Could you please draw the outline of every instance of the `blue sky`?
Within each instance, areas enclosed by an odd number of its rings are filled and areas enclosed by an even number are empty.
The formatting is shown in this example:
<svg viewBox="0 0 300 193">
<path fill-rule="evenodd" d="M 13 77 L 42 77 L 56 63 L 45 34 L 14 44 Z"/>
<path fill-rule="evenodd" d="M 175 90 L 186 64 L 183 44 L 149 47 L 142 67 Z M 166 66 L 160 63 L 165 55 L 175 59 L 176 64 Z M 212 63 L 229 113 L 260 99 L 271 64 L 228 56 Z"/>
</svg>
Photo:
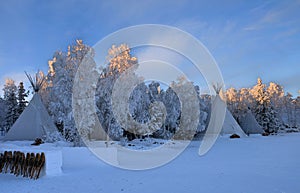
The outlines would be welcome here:
<svg viewBox="0 0 300 193">
<path fill-rule="evenodd" d="M 284 86 L 285 90 L 297 96 L 300 86 L 300 1 L 242 1 L 233 0 L 223 1 L 210 0 L 206 1 L 188 1 L 184 0 L 178 1 L 161 0 L 143 1 L 120 0 L 114 1 L 79 1 L 75 0 L 63 1 L 20 1 L 11 0 L 0 2 L 0 78 L 1 90 L 5 77 L 10 77 L 18 81 L 25 80 L 24 71 L 34 72 L 40 69 L 47 72 L 47 62 L 53 55 L 56 50 L 66 50 L 68 44 L 73 43 L 76 38 L 83 39 L 85 43 L 92 46 L 107 35 L 122 28 L 140 24 L 163 24 L 177 27 L 190 33 L 201 41 L 209 50 L 219 65 L 225 81 L 226 87 L 249 87 L 255 84 L 257 77 L 261 77 L 264 82 L 274 81 Z"/>
</svg>

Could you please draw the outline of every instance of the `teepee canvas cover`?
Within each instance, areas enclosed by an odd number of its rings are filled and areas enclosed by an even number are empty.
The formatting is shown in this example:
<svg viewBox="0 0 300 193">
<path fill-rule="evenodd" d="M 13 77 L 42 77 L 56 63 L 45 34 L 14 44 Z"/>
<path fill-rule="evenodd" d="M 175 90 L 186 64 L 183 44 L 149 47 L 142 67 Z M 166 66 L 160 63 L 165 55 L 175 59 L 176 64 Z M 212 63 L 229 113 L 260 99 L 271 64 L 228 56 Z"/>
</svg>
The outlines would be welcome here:
<svg viewBox="0 0 300 193">
<path fill-rule="evenodd" d="M 12 140 L 12 141 L 19 140 L 34 140 L 37 138 L 41 138 L 46 135 L 54 132 L 58 130 L 52 121 L 42 101 L 40 96 L 37 92 L 33 97 L 29 104 L 23 112 L 9 131 L 3 139 L 7 141 Z"/>
<path fill-rule="evenodd" d="M 34 140 L 37 138 L 41 138 L 52 133 L 57 131 L 56 127 L 52 121 L 43 103 L 39 94 L 38 93 L 43 84 L 46 78 L 37 73 L 34 79 L 25 72 L 35 92 L 33 97 L 29 104 L 25 109 L 11 128 L 4 138 L 4 140 Z"/>
<path fill-rule="evenodd" d="M 246 114 L 238 118 L 240 124 L 242 129 L 243 129 L 245 133 L 250 134 L 260 134 L 264 133 L 264 131 L 260 125 L 259 125 L 254 116 L 250 110 L 248 110 Z"/>
<path fill-rule="evenodd" d="M 218 116 L 220 116 L 218 112 L 219 111 L 222 109 L 217 108 L 221 106 L 224 108 L 226 108 L 226 112 L 224 119 L 224 120 L 220 134 L 223 135 L 232 134 L 236 134 L 240 136 L 241 137 L 245 137 L 247 136 L 241 128 L 237 122 L 234 118 L 231 113 L 226 107 L 226 105 L 225 103 L 218 94 L 214 97 L 212 104 L 212 110 L 216 112 L 215 115 L 217 116 L 213 118 L 211 116 L 212 121 L 215 122 L 212 127 L 216 127 L 217 125 L 221 125 L 221 123 L 217 123 L 218 122 L 223 120 Z M 214 133 L 213 131 L 210 132 Z"/>
<path fill-rule="evenodd" d="M 41 138 L 46 135 L 54 132 L 58 130 L 52 121 L 46 109 L 41 100 L 41 98 L 37 92 L 33 97 L 29 104 L 17 120 L 4 138 L 4 140 L 34 140 L 37 138 Z"/>
<path fill-rule="evenodd" d="M 226 109 L 226 113 L 225 118 L 221 132 L 221 135 L 232 134 L 236 134 L 240 136 L 241 137 L 245 137 L 247 136 L 240 126 L 234 118 L 228 109 Z"/>
</svg>

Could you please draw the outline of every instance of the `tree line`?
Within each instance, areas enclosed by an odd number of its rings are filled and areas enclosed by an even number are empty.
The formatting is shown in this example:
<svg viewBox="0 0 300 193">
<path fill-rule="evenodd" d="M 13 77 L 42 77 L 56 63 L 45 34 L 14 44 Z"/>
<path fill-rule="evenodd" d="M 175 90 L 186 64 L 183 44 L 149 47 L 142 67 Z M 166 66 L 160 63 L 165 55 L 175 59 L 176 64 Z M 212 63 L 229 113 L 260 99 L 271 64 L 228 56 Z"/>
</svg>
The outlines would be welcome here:
<svg viewBox="0 0 300 193">
<path fill-rule="evenodd" d="M 66 51 L 56 51 L 52 59 L 48 61 L 48 70 L 47 75 L 40 71 L 38 76 L 45 78 L 45 82 L 39 92 L 46 107 L 49 113 L 59 130 L 68 141 L 72 141 L 77 145 L 81 143 L 80 134 L 77 130 L 72 109 L 72 94 L 75 75 L 80 64 L 87 53 L 93 53 L 93 49 L 89 46 L 84 44 L 82 40 L 76 40 L 74 44 L 70 45 Z M 230 88 L 223 94 L 227 99 L 228 108 L 233 115 L 237 119 L 249 110 L 254 114 L 256 119 L 266 132 L 275 133 L 284 128 L 299 127 L 300 103 L 300 97 L 295 98 L 289 93 L 285 94 L 282 86 L 272 82 L 268 86 L 258 79 L 257 84 L 250 88 L 242 88 L 240 89 Z M 117 46 L 113 45 L 108 51 L 107 58 L 107 67 L 100 69 L 99 78 L 96 87 L 95 100 L 97 115 L 103 127 L 111 138 L 115 140 L 119 140 L 124 137 L 131 138 L 140 137 L 132 133 L 126 132 L 117 121 L 113 114 L 111 101 L 113 86 L 122 73 L 131 67 L 138 64 L 138 58 L 132 56 L 130 48 L 125 44 Z M 187 80 L 181 77 L 164 90 L 158 82 L 153 81 L 149 83 L 142 82 L 132 92 L 129 99 L 129 110 L 133 119 L 140 123 L 147 123 L 151 118 L 149 111 L 150 104 L 156 101 L 163 103 L 166 110 L 166 116 L 164 124 L 153 133 L 151 137 L 157 137 L 166 139 L 171 138 L 178 129 L 180 125 L 181 109 L 181 103 L 174 90 L 187 82 Z M 13 79 L 7 79 L 4 88 L 4 95 L 2 99 L 0 96 L 0 105 L 3 110 L 0 115 L 0 126 L 6 133 L 27 105 L 26 98 L 29 92 L 25 90 L 22 81 L 17 88 Z M 200 111 L 197 129 L 197 133 L 204 132 L 209 120 L 211 97 L 208 95 L 200 95 L 199 86 L 195 85 L 193 87 L 198 94 L 199 106 Z M 185 91 L 188 96 L 189 92 Z"/>
<path fill-rule="evenodd" d="M 267 85 L 262 82 L 261 78 L 257 78 L 257 84 L 250 88 L 240 88 L 242 89 L 229 88 L 226 92 L 227 104 L 228 108 L 232 113 L 234 117 L 238 120 L 240 116 L 244 114 L 249 110 L 254 114 L 257 121 L 262 126 L 265 131 L 270 133 L 277 132 L 281 129 L 291 128 L 295 128 L 299 127 L 300 123 L 300 95 L 294 98 L 291 93 L 287 92 L 286 95 L 283 88 L 284 87 L 276 83 L 271 82 Z"/>
</svg>

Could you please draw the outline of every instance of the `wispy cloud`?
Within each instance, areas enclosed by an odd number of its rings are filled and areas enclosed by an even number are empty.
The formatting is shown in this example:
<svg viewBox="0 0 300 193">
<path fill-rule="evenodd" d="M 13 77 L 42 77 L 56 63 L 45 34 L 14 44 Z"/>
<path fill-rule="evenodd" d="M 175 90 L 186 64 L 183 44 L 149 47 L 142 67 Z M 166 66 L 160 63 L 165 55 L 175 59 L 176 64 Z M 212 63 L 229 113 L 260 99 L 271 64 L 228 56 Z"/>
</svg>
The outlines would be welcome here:
<svg viewBox="0 0 300 193">
<path fill-rule="evenodd" d="M 198 39 L 207 47 L 212 51 L 217 48 L 225 45 L 229 46 L 231 44 L 236 40 L 233 39 L 239 39 L 240 35 L 238 34 L 239 32 L 239 26 L 237 25 L 237 21 L 232 19 L 226 19 L 225 21 L 217 23 L 212 23 L 205 20 L 202 20 L 198 18 L 190 18 L 186 19 L 183 19 L 173 23 L 173 25 L 192 34 L 193 35 Z"/>
<path fill-rule="evenodd" d="M 299 12 L 300 4 L 299 2 L 288 2 L 282 1 L 282 2 L 275 5 L 272 5 L 272 3 L 268 2 L 255 8 L 251 10 L 250 11 L 250 17 L 257 18 L 249 24 L 244 27 L 244 30 L 260 30 L 268 27 L 285 26 L 290 24 L 288 23 L 293 23 L 293 21 L 299 21 L 299 17 L 293 17 L 293 14 L 295 14 Z"/>
</svg>

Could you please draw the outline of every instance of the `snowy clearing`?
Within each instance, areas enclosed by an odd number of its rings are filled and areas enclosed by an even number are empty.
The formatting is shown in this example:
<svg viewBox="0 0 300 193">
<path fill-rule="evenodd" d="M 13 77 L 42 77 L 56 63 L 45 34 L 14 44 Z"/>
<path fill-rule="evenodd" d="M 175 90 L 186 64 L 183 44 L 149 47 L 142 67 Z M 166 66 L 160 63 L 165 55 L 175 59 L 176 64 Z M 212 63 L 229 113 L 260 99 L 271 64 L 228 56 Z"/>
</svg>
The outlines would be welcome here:
<svg viewBox="0 0 300 193">
<path fill-rule="evenodd" d="M 70 192 L 74 193 L 78 192 L 96 192 L 115 193 L 119 192 L 138 193 L 162 192 L 167 193 L 185 192 L 192 193 L 198 193 L 200 192 L 209 193 L 300 193 L 300 186 L 299 182 L 300 176 L 300 134 L 298 133 L 264 137 L 255 135 L 248 138 L 234 139 L 229 139 L 224 137 L 220 137 L 214 146 L 206 155 L 201 157 L 198 155 L 199 141 L 193 141 L 187 149 L 178 157 L 170 163 L 161 167 L 144 171 L 132 171 L 116 168 L 101 161 L 86 148 L 63 147 L 47 144 L 41 145 L 39 149 L 52 150 L 58 149 L 62 151 L 63 159 L 62 174 L 55 176 L 44 176 L 35 181 L 26 178 L 18 177 L 8 174 L 0 174 L 0 192 L 30 193 L 53 192 Z M 1 148 L 12 148 L 27 145 L 23 142 L 0 142 Z"/>
</svg>

